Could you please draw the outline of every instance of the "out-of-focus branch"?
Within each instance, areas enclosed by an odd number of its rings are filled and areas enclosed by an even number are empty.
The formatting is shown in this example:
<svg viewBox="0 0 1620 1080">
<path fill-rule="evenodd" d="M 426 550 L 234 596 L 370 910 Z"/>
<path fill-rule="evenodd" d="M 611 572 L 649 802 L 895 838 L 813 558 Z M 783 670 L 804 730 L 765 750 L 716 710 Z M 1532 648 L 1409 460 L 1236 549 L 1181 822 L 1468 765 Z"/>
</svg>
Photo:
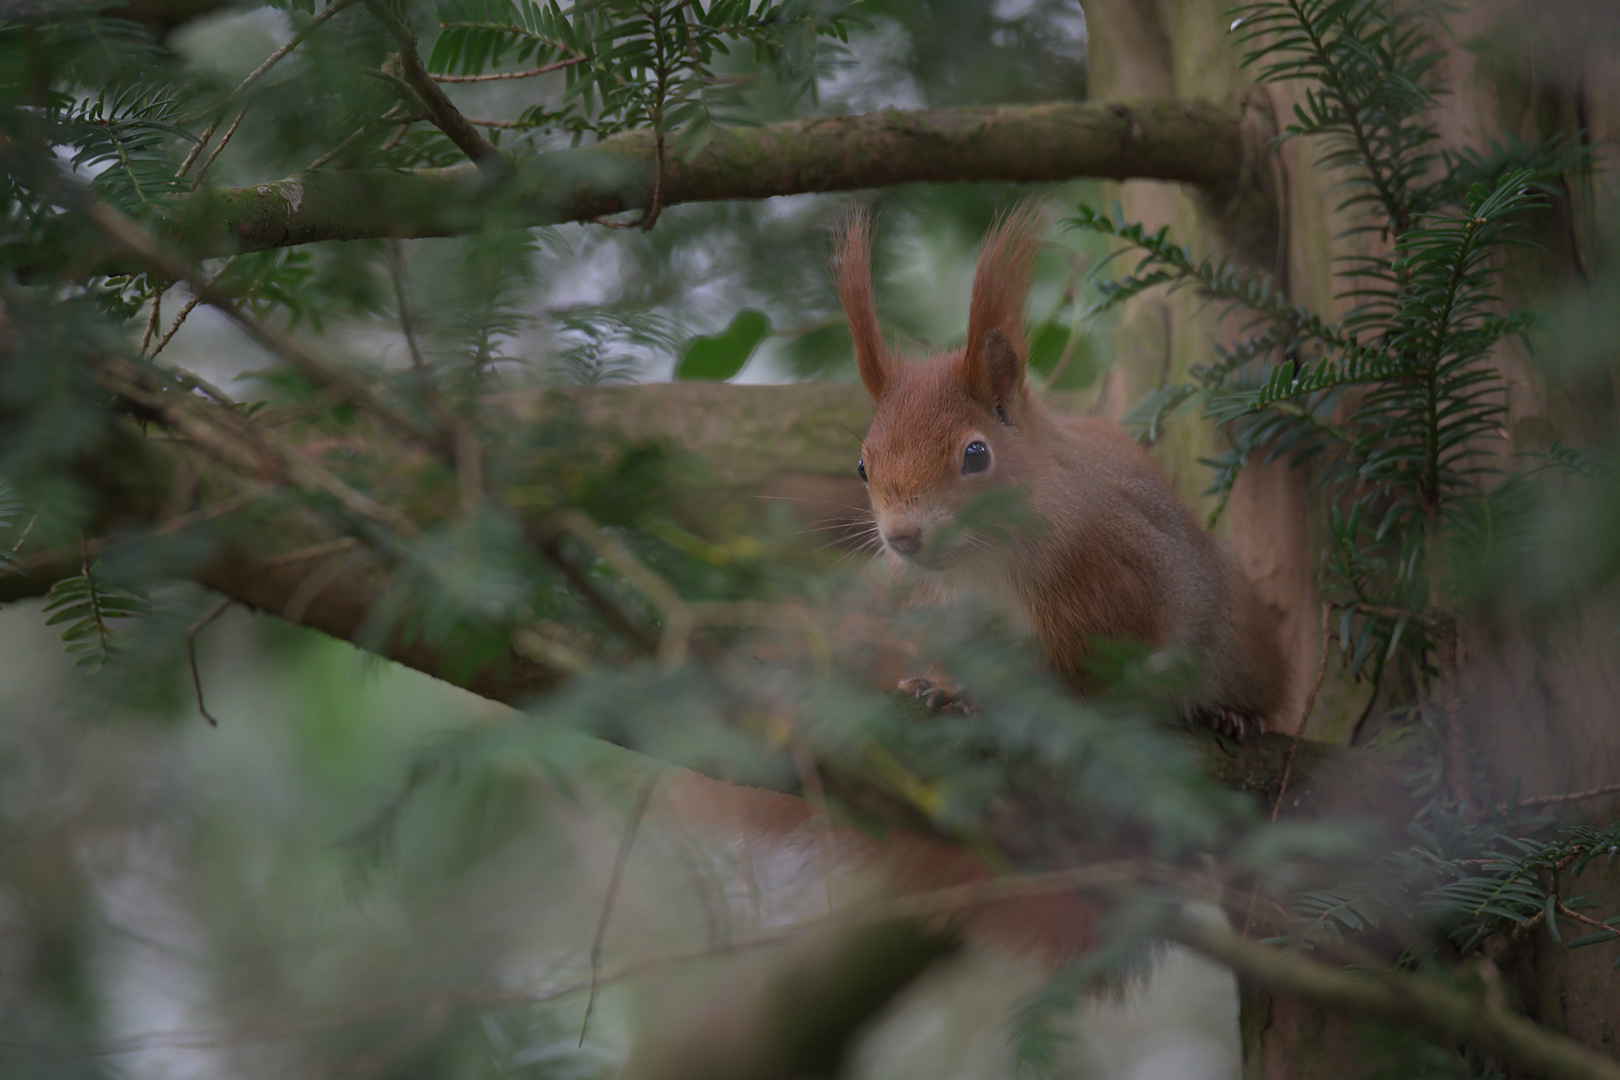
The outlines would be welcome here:
<svg viewBox="0 0 1620 1080">
<path fill-rule="evenodd" d="M 925 931 L 916 921 L 900 920 L 866 926 L 778 971 L 762 990 L 745 989 L 707 1001 L 703 1012 L 666 1036 L 643 1040 L 622 1075 L 628 1080 L 784 1080 L 835 1076 L 853 1040 L 891 1000 L 933 964 L 956 948 L 950 936 Z"/>
<path fill-rule="evenodd" d="M 251 71 L 225 98 L 214 104 L 213 109 L 222 110 L 237 100 L 268 71 L 293 51 L 319 26 L 341 11 L 361 1 L 359 0 L 335 0 L 328 7 L 319 13 L 304 27 Z M 216 118 L 205 130 L 179 168 L 178 175 L 184 177 L 212 138 L 221 120 Z M 244 112 L 235 121 L 214 152 L 215 157 L 240 124 Z M 203 173 L 199 173 L 194 188 L 200 185 Z M 198 119 L 209 114 L 205 112 L 187 119 Z"/>
<path fill-rule="evenodd" d="M 403 993 L 336 1004 L 307 1012 L 257 1018 L 243 1025 L 206 1030 L 148 1031 L 97 1043 L 50 1045 L 0 1042 L 0 1060 L 64 1063 L 165 1048 L 207 1048 L 237 1046 L 297 1035 L 317 1033 L 422 1012 L 437 1005 L 468 1012 L 495 1010 L 528 1004 L 540 1004 L 589 993 L 591 986 L 616 984 L 703 961 L 802 943 L 816 935 L 844 934 L 846 941 L 862 942 L 858 932 L 864 927 L 898 927 L 908 920 L 949 915 L 977 905 L 1018 896 L 1041 895 L 1074 889 L 1115 887 L 1134 879 L 1136 865 L 1115 863 L 948 887 L 794 922 L 752 934 L 726 938 L 698 948 L 646 955 L 625 962 L 592 979 L 543 983 L 539 986 L 464 987 L 428 993 Z M 950 948 L 948 940 L 934 938 L 941 948 Z"/>
<path fill-rule="evenodd" d="M 100 378 L 107 389 L 161 417 L 165 425 L 226 466 L 331 497 L 355 517 L 406 537 L 416 534 L 418 526 L 410 518 L 350 486 L 319 465 L 257 429 L 231 411 L 190 395 L 156 384 L 152 372 L 123 360 L 109 359 L 101 365 Z"/>
<path fill-rule="evenodd" d="M 1515 1072 L 1557 1080 L 1620 1080 L 1620 1062 L 1593 1052 L 1506 1009 L 1488 993 L 1468 994 L 1426 978 L 1392 970 L 1354 972 L 1337 969 L 1299 954 L 1292 954 L 1208 925 L 1186 923 L 1173 932 L 1174 939 L 1232 969 L 1239 976 L 1269 990 L 1330 1008 L 1425 1032 L 1444 1041 L 1466 1041 L 1500 1056 Z"/>
<path fill-rule="evenodd" d="M 1076 890 L 1112 892 L 1134 881 L 1152 881 L 1162 886 L 1188 886 L 1184 873 L 1150 863 L 1120 862 L 948 887 L 823 916 L 700 949 L 633 960 L 593 980 L 539 988 L 464 989 L 431 995 L 400 995 L 210 1032 L 154 1032 L 100 1044 L 57 1047 L 15 1044 L 0 1045 L 0 1059 L 67 1061 L 132 1052 L 156 1046 L 225 1046 L 335 1028 L 418 1011 L 427 1006 L 472 1011 L 549 1001 L 692 961 L 793 942 L 815 933 L 841 933 L 830 946 L 781 966 L 763 991 L 711 998 L 702 1013 L 643 1043 L 624 1074 L 637 1080 L 748 1080 L 833 1075 L 852 1038 L 893 996 L 954 947 L 951 937 L 924 928 L 924 921 L 1008 898 Z M 1354 972 L 1268 946 L 1217 927 L 1183 920 L 1170 928 L 1168 937 L 1232 969 L 1241 978 L 1285 995 L 1450 1041 L 1466 1041 L 1498 1055 L 1518 1073 L 1556 1080 L 1620 1080 L 1620 1064 L 1509 1011 L 1491 991 L 1492 970 L 1481 968 L 1482 988 L 1477 995 L 1422 976 L 1370 965 Z"/>
<path fill-rule="evenodd" d="M 172 281 L 184 281 L 198 298 L 223 312 L 241 327 L 256 343 L 283 359 L 318 384 L 338 390 L 348 400 L 372 413 L 397 431 L 429 444 L 436 443 L 436 435 L 380 399 L 368 384 L 313 353 L 303 345 L 249 315 L 213 281 L 188 262 L 169 251 L 143 226 L 103 203 L 92 200 L 84 210 L 101 234 L 120 250 L 140 263 L 143 267 Z"/>
<path fill-rule="evenodd" d="M 103 13 L 141 23 L 161 34 L 194 19 L 206 16 L 233 6 L 233 0 L 125 0 L 125 2 L 103 9 Z M 57 12 L 62 5 L 62 0 L 0 0 L 0 19 L 29 21 L 47 17 Z M 88 8 L 94 0 L 81 0 Z"/>
</svg>

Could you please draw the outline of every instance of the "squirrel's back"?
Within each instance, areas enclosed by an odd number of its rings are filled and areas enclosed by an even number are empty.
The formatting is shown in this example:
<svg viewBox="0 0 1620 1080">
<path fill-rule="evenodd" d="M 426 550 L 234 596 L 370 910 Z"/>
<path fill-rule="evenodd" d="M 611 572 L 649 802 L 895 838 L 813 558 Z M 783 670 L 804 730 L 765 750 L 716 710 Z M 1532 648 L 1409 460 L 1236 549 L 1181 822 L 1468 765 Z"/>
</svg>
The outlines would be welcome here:
<svg viewBox="0 0 1620 1080">
<path fill-rule="evenodd" d="M 1285 700 L 1289 676 L 1278 637 L 1276 613 L 1267 607 L 1227 546 L 1205 531 L 1145 450 L 1114 423 L 1091 417 L 1054 418 L 1059 434 L 1054 452 L 1069 477 L 1086 476 L 1083 482 L 1055 485 L 1054 498 L 1065 511 L 1043 543 L 1051 549 L 1035 566 L 1052 560 L 1026 580 L 1032 624 L 1055 668 L 1080 678 L 1088 641 L 1132 639 L 1185 655 L 1193 664 L 1182 706 L 1189 714 L 1219 709 L 1262 721 L 1275 716 Z"/>
</svg>

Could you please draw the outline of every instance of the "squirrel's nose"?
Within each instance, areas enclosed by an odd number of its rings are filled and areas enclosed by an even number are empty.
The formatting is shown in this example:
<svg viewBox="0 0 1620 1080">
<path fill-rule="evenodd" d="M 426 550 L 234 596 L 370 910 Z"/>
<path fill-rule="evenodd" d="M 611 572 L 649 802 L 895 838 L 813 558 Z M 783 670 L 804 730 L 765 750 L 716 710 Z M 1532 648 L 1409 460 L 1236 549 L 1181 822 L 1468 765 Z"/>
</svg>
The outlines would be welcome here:
<svg viewBox="0 0 1620 1080">
<path fill-rule="evenodd" d="M 922 537 L 921 530 L 914 528 L 910 530 L 884 534 L 884 539 L 889 547 L 900 554 L 908 556 L 916 554 L 922 548 Z"/>
</svg>

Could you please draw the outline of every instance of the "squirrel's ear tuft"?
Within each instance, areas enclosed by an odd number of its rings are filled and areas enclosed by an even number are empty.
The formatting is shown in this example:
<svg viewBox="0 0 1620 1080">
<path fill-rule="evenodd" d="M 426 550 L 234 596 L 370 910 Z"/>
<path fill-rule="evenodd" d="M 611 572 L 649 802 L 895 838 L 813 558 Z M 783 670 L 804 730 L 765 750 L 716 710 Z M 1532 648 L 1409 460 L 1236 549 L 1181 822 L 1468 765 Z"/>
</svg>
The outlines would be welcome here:
<svg viewBox="0 0 1620 1080">
<path fill-rule="evenodd" d="M 981 348 L 984 379 L 981 387 L 989 393 L 978 395 L 993 407 L 997 404 L 1004 403 L 1021 387 L 1024 375 L 1025 362 L 1008 338 L 997 330 L 991 330 L 985 335 Z"/>
<path fill-rule="evenodd" d="M 864 208 L 857 208 L 846 221 L 837 242 L 833 270 L 835 286 L 846 314 L 862 381 L 874 401 L 881 398 L 890 382 L 892 359 L 883 340 L 876 313 L 871 279 L 869 218 Z"/>
<path fill-rule="evenodd" d="M 1000 218 L 987 237 L 976 268 L 969 314 L 967 344 L 959 364 L 962 381 L 971 395 L 990 408 L 1000 403 L 1022 386 L 1025 363 L 1023 352 L 1025 310 L 1036 257 L 1045 229 L 1046 207 L 1040 200 L 1021 204 Z"/>
</svg>

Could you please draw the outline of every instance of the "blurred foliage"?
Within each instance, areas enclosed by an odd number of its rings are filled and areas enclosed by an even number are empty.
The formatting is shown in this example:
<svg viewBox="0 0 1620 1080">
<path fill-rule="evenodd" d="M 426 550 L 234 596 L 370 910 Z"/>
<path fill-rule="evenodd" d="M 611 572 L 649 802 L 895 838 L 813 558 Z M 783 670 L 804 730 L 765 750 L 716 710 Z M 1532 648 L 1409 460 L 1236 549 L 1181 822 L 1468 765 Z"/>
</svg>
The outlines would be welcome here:
<svg viewBox="0 0 1620 1080">
<path fill-rule="evenodd" d="M 568 6 L 524 0 L 446 0 L 438 10 L 440 30 L 426 64 L 431 71 L 472 77 L 507 62 L 562 70 L 566 87 L 559 106 L 531 105 L 518 120 L 518 130 L 564 131 L 599 136 L 648 127 L 660 138 L 677 131 L 679 149 L 690 154 L 712 137 L 712 125 L 733 120 L 728 108 L 742 105 L 744 87 L 758 78 L 770 78 L 784 87 L 788 101 L 813 90 L 816 75 L 839 60 L 840 51 L 817 47 L 817 35 L 845 40 L 858 19 L 799 0 L 779 4 L 768 0 L 717 0 L 707 5 L 670 5 L 658 0 L 623 0 Z M 755 70 L 746 76 L 724 76 L 717 65 L 734 48 L 748 48 Z"/>
<path fill-rule="evenodd" d="M 1476 152 L 1441 155 L 1434 104 L 1445 91 L 1432 72 L 1441 54 L 1427 33 L 1433 11 L 1367 2 L 1288 5 L 1264 3 L 1235 8 L 1234 32 L 1262 81 L 1313 81 L 1284 138 L 1312 138 L 1322 147 L 1318 167 L 1349 170 L 1338 208 L 1359 219 L 1347 238 L 1375 235 L 1391 246 L 1340 259 L 1339 296 L 1352 304 L 1337 324 L 1288 300 L 1269 279 L 1228 258 L 1196 260 L 1168 237 L 1082 207 L 1074 226 L 1118 239 L 1142 254 L 1136 272 L 1104 286 L 1103 310 L 1158 286 L 1194 287 L 1247 319 L 1247 336 L 1193 371 L 1193 382 L 1153 391 L 1126 421 L 1150 435 L 1165 412 L 1198 406 L 1231 435 L 1233 447 L 1213 463 L 1219 515 L 1242 467 L 1253 457 L 1311 466 L 1325 487 L 1331 545 L 1325 595 L 1336 610 L 1339 642 L 1353 672 L 1381 683 L 1389 666 L 1402 687 L 1433 686 L 1430 697 L 1440 698 L 1438 656 L 1451 652 L 1455 621 L 1499 569 L 1524 559 L 1539 500 L 1524 471 L 1495 463 L 1507 406 L 1507 378 L 1491 359 L 1503 342 L 1527 335 L 1541 320 L 1536 312 L 1504 311 L 1503 264 L 1516 247 L 1534 246 L 1523 231 L 1565 174 L 1584 169 L 1588 153 L 1579 139 L 1559 133 L 1537 147 L 1514 143 Z"/>
<path fill-rule="evenodd" d="M 520 423 L 482 403 L 537 383 L 600 385 L 670 372 L 714 378 L 854 377 L 825 264 L 827 227 L 846 212 L 846 200 L 798 198 L 767 206 L 677 206 L 648 235 L 581 226 L 513 231 L 495 216 L 461 239 L 316 245 L 206 261 L 201 269 L 251 317 L 320 342 L 416 417 L 443 403 L 478 419 L 504 505 L 391 537 L 327 494 L 283 490 L 264 505 L 362 540 L 388 563 L 389 577 L 359 643 L 374 646 L 390 631 L 435 646 L 450 677 L 501 660 L 520 627 L 590 667 L 531 719 L 486 714 L 471 726 L 447 725 L 444 712 L 470 710 L 400 687 L 366 706 L 346 647 L 315 646 L 261 626 L 265 655 L 243 670 L 208 662 L 233 620 L 204 625 L 210 601 L 172 585 L 240 535 L 229 517 L 166 537 L 119 532 L 97 561 L 57 585 L 46 614 L 99 671 L 75 691 L 72 711 L 98 725 L 72 734 L 48 768 L 40 755 L 55 718 L 41 699 L 11 703 L 5 760 L 30 778 L 7 784 L 5 892 L 10 955 L 5 1068 L 90 1076 L 175 1050 L 135 1048 L 136 1057 L 11 1052 L 181 1024 L 225 1024 L 226 1034 L 186 1053 L 252 1075 L 288 1058 L 390 1075 L 593 1076 L 615 1069 L 632 1032 L 611 987 L 580 1049 L 577 994 L 558 1004 L 439 1010 L 442 993 L 575 972 L 600 894 L 572 884 L 603 837 L 556 824 L 622 785 L 626 762 L 565 733 L 569 726 L 736 777 L 793 787 L 799 773 L 781 747 L 760 742 L 757 670 L 652 665 L 532 546 L 516 517 L 578 507 L 689 603 L 742 600 L 824 604 L 848 569 L 779 515 L 740 523 L 691 500 L 708 483 L 700 468 L 651 443 L 603 439 L 566 412 Z M 0 26 L 0 125 L 6 222 L 0 240 L 6 361 L 0 374 L 0 472 L 8 481 L 0 538 L 8 568 L 39 515 L 29 551 L 76 543 L 99 523 L 81 462 L 136 462 L 129 438 L 163 421 L 103 392 L 96 358 L 126 357 L 173 390 L 198 375 L 236 400 L 233 411 L 314 450 L 336 474 L 385 498 L 432 499 L 392 488 L 366 413 L 277 359 L 219 339 L 189 291 L 140 271 L 84 280 L 73 259 L 103 248 L 81 211 L 93 198 L 154 224 L 194 190 L 260 182 L 310 168 L 439 165 L 459 158 L 389 82 L 392 40 L 364 6 L 290 3 L 179 31 L 166 41 L 91 4 Z M 1009 56 L 1052 64 L 1072 97 L 1082 86 L 1076 11 L 1036 7 L 1005 19 L 963 2 L 956 13 L 998 33 L 986 52 L 946 59 L 930 36 L 942 10 L 873 11 L 880 28 L 816 4 L 421 6 L 410 11 L 430 70 L 463 75 L 577 59 L 545 77 L 447 86 L 465 111 L 512 118 L 490 131 L 507 151 L 541 150 L 643 125 L 671 133 L 674 153 L 697 147 L 714 126 L 844 109 L 880 82 L 927 85 L 940 104 L 1000 97 Z M 880 729 L 944 819 L 969 824 L 993 796 L 998 771 L 979 761 L 966 771 L 916 723 L 900 724 L 848 666 L 839 679 L 799 672 L 773 692 L 804 715 L 805 734 L 865 772 Z M 623 954 L 706 925 L 709 938 L 803 904 L 733 912 L 738 874 L 762 903 L 779 870 L 680 836 L 643 839 L 663 880 L 693 880 L 697 894 L 664 925 L 634 899 L 666 890 L 634 878 L 623 904 Z M 934 262 L 966 297 L 960 266 L 1011 187 L 885 192 L 880 274 Z M 936 304 L 938 281 L 883 281 L 884 300 L 919 348 L 961 336 L 961 316 Z M 558 551 L 610 603 L 656 631 L 666 614 L 575 536 L 560 537 Z M 195 717 L 184 644 L 195 633 L 216 734 L 165 721 Z M 1056 260 L 1043 268 L 1042 303 L 1069 327 L 1078 283 Z M 376 1019 L 301 1026 L 344 1002 L 419 995 Z M 116 861 L 100 872 L 57 861 L 78 842 L 102 845 Z M 1055 737 L 1025 715 L 1007 748 L 1040 768 L 1033 739 Z M 564 916 L 536 948 L 531 911 L 545 896 Z M 1156 762 L 1163 733 L 1139 725 L 1131 760 Z M 297 1034 L 263 1045 L 251 1025 L 287 1017 Z M 153 977 L 176 987 L 139 1009 L 127 995 Z M 96 788 L 98 740 L 109 740 L 116 783 Z M 1133 796 L 1098 759 L 1095 787 L 1129 803 Z M 1043 26 L 1055 18 L 1068 43 L 1062 57 L 1043 52 Z M 741 643 L 738 629 L 716 628 L 705 649 Z M 85 809 L 52 819 L 50 790 Z M 996 737 L 973 734 L 973 756 L 992 754 Z M 144 897 L 124 904 L 106 882 Z"/>
<path fill-rule="evenodd" d="M 47 625 L 68 624 L 61 632 L 61 638 L 70 653 L 78 655 L 76 665 L 96 671 L 113 658 L 118 648 L 119 631 L 114 626 L 115 621 L 149 614 L 150 606 L 144 597 L 109 585 L 99 579 L 95 568 L 87 564 L 81 574 L 61 580 L 52 585 L 46 603 Z"/>
<path fill-rule="evenodd" d="M 769 317 L 760 312 L 747 308 L 737 314 L 721 334 L 693 338 L 675 369 L 675 378 L 724 380 L 735 376 L 770 332 Z"/>
<path fill-rule="evenodd" d="M 1573 880 L 1595 859 L 1608 860 L 1619 849 L 1612 827 L 1553 830 L 1551 820 L 1519 814 L 1513 797 L 1480 822 L 1457 796 L 1478 791 L 1470 762 L 1447 757 L 1440 748 L 1456 724 L 1454 652 L 1459 621 L 1485 619 L 1511 567 L 1544 564 L 1549 536 L 1535 525 L 1560 501 L 1602 506 L 1590 485 L 1599 454 L 1562 447 L 1516 459 L 1499 451 L 1507 408 L 1507 377 L 1493 360 L 1504 341 L 1527 336 L 1544 324 L 1541 313 L 1505 311 L 1503 270 L 1538 209 L 1589 163 L 1583 141 L 1565 132 L 1534 146 L 1516 142 L 1454 154 L 1437 152 L 1435 48 L 1429 6 L 1326 1 L 1302 4 L 1257 3 L 1234 10 L 1233 32 L 1251 51 L 1244 57 L 1264 81 L 1311 80 L 1285 138 L 1311 138 L 1322 148 L 1319 167 L 1348 170 L 1339 208 L 1358 217 L 1351 239 L 1370 234 L 1388 244 L 1341 261 L 1340 293 L 1351 305 L 1337 324 L 1289 301 L 1270 281 L 1230 260 L 1196 259 L 1167 235 L 1082 207 L 1074 226 L 1115 238 L 1142 255 L 1134 272 L 1103 287 L 1102 310 L 1158 287 L 1192 287 L 1247 319 L 1245 337 L 1193 371 L 1193 382 L 1153 392 L 1134 411 L 1132 421 L 1150 437 L 1166 413 L 1196 406 L 1230 433 L 1234 447 L 1213 464 L 1222 508 L 1239 472 L 1252 457 L 1309 468 L 1322 487 L 1330 542 L 1322 584 L 1347 670 L 1371 679 L 1403 707 L 1384 737 L 1429 745 L 1427 763 L 1414 777 L 1414 793 L 1428 800 L 1410 830 L 1411 845 L 1330 886 L 1295 893 L 1286 941 L 1308 948 L 1319 938 L 1366 933 L 1396 919 L 1442 931 L 1464 952 L 1507 927 L 1539 928 L 1564 945 L 1562 927 L 1587 925 L 1570 946 L 1595 945 L 1618 937 Z M 1421 943 L 1407 947 L 1413 963 L 1431 961 Z"/>
<path fill-rule="evenodd" d="M 1330 506 L 1341 652 L 1407 707 L 1385 736 L 1409 761 L 1424 811 L 1397 852 L 1349 822 L 1270 824 L 1252 800 L 1217 781 L 1164 715 L 1163 673 L 1138 649 L 1113 656 L 1113 692 L 1082 703 L 1035 666 L 1030 648 L 990 610 L 942 621 L 902 608 L 783 514 L 735 512 L 706 468 L 659 442 L 593 430 L 563 390 L 533 416 L 506 405 L 541 386 L 609 384 L 670 373 L 690 379 L 851 379 L 848 340 L 824 271 L 826 227 L 847 209 L 835 198 L 669 208 L 649 233 L 589 226 L 515 231 L 494 215 L 461 239 L 331 245 L 209 261 L 202 268 L 256 323 L 319 345 L 389 411 L 435 434 L 416 443 L 380 431 L 382 409 L 212 333 L 188 290 L 143 272 L 91 275 L 107 244 L 85 212 L 103 201 L 150 225 L 191 192 L 333 166 L 410 168 L 462 160 L 399 89 L 397 43 L 365 5 L 278 4 L 166 43 L 100 5 L 70 5 L 0 24 L 0 477 L 0 581 L 32 554 L 80 553 L 45 604 L 92 677 L 78 690 L 80 711 L 118 720 L 60 739 L 28 679 L 9 680 L 0 790 L 0 1056 L 39 1075 L 118 1075 L 127 1053 L 156 1071 L 185 1050 L 220 1072 L 545 1077 L 608 1075 L 641 1031 L 631 1000 L 608 986 L 587 1041 L 577 1031 L 611 853 L 648 764 L 606 744 L 743 783 L 806 792 L 826 780 L 831 812 L 874 835 L 901 816 L 1002 864 L 1009 824 L 1051 823 L 1034 855 L 1128 848 L 1164 871 L 1116 897 L 1095 951 L 1051 978 L 1014 1012 L 1012 1056 L 1029 1073 L 1062 1068 L 1067 1016 L 1095 987 L 1133 972 L 1211 872 L 1280 904 L 1279 938 L 1304 951 L 1395 921 L 1419 927 L 1403 963 L 1449 974 L 1448 953 L 1529 926 L 1570 948 L 1608 945 L 1611 930 L 1570 935 L 1572 921 L 1614 922 L 1571 882 L 1620 845 L 1612 826 L 1559 830 L 1509 804 L 1477 821 L 1448 803 L 1435 737 L 1436 628 L 1498 600 L 1502 566 L 1535 563 L 1510 585 L 1546 605 L 1608 584 L 1620 559 L 1613 447 L 1551 446 L 1537 459 L 1481 465 L 1473 450 L 1501 420 L 1502 379 L 1482 358 L 1536 321 L 1500 315 L 1500 258 L 1557 174 L 1582 164 L 1569 138 L 1432 159 L 1432 52 L 1422 11 L 1346 1 L 1246 7 L 1238 25 L 1283 31 L 1253 59 L 1263 77 L 1319 79 L 1292 135 L 1317 139 L 1335 166 L 1371 131 L 1369 169 L 1345 194 L 1394 248 L 1363 264 L 1356 311 L 1332 325 L 1229 262 L 1196 260 L 1167 237 L 1081 208 L 1075 232 L 1043 250 L 1031 316 L 1034 371 L 1057 387 L 1092 386 L 1109 363 L 1106 317 L 1141 291 L 1179 282 L 1254 313 L 1253 334 L 1137 413 L 1150 432 L 1165 410 L 1199 403 L 1234 439 L 1215 471 L 1222 496 L 1254 455 L 1314 465 Z M 434 73 L 459 77 L 562 64 L 530 78 L 444 84 L 521 154 L 647 127 L 685 153 L 720 125 L 842 109 L 1081 96 L 1084 26 L 1073 4 L 551 3 L 472 1 L 405 8 Z M 230 633 L 185 579 L 219 553 L 291 522 L 338 545 L 305 584 L 376 574 L 378 597 L 355 643 L 429 646 L 452 680 L 538 656 L 572 677 L 517 713 L 395 682 L 368 698 L 348 647 L 256 624 L 268 653 L 243 670 L 183 664 L 189 642 Z M 813 843 L 760 854 L 741 842 L 694 840 L 677 821 L 647 827 L 611 955 L 636 958 L 676 940 L 698 955 L 823 910 Z M 973 245 L 1017 190 L 985 184 L 876 193 L 878 299 L 905 350 L 925 351 L 961 338 Z M 257 516 L 209 515 L 166 533 L 102 517 L 96 478 L 165 460 L 170 517 L 243 497 Z M 898 640 L 963 679 L 979 713 L 934 715 L 871 689 L 875 653 Z M 1606 269 L 1560 326 L 1572 385 L 1612 367 L 1615 277 Z M 209 443 L 165 408 L 181 401 L 275 466 L 172 464 Z M 267 26 L 285 58 L 236 70 L 210 50 Z M 1085 308 L 1090 270 L 1121 242 L 1142 251 L 1142 264 Z M 182 701 L 194 674 L 223 724 L 205 731 Z M 1021 506 L 982 506 L 981 531 L 1007 526 Z M 4 659 L 23 673 L 47 664 L 15 644 Z M 127 1046 L 118 1037 L 152 1029 L 180 1034 Z M 881 792 L 877 812 L 844 792 Z M 1531 558 L 1567 544 L 1576 558 Z"/>
</svg>

